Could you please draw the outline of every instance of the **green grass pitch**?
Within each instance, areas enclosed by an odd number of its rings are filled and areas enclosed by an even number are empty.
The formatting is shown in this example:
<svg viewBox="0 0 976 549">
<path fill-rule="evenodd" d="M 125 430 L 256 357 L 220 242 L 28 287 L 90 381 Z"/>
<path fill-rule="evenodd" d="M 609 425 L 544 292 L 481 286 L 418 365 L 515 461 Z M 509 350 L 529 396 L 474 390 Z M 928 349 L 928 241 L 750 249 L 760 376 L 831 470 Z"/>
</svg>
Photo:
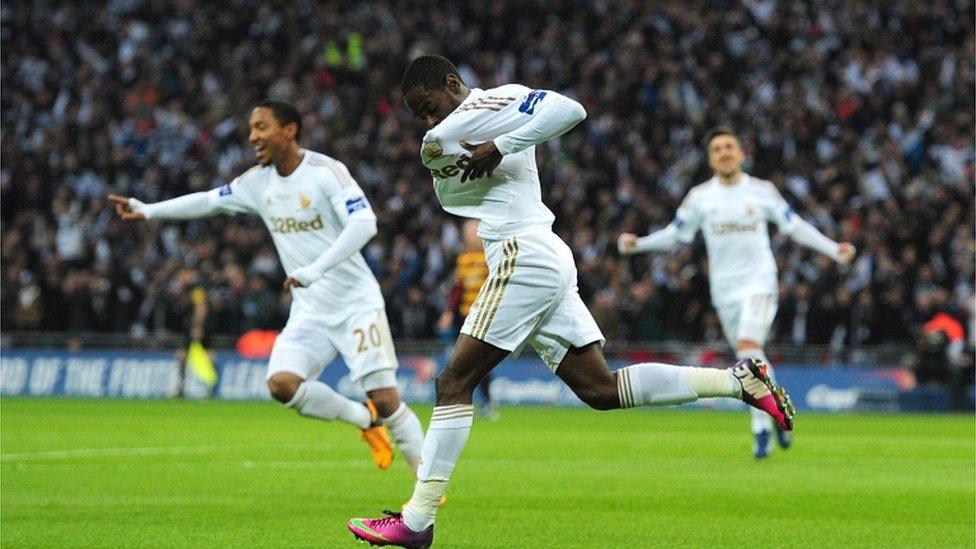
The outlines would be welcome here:
<svg viewBox="0 0 976 549">
<path fill-rule="evenodd" d="M 449 503 L 439 514 L 434 547 L 580 547 L 973 547 L 976 542 L 976 455 L 973 416 L 838 415 L 800 414 L 795 447 L 758 464 L 751 457 L 747 414 L 709 411 L 637 410 L 603 413 L 582 409 L 506 407 L 497 423 L 478 419 L 449 489 Z M 272 403 L 27 399 L 0 400 L 0 538 L 4 547 L 358 547 L 344 525 L 351 516 L 376 516 L 382 508 L 397 508 L 408 498 L 413 482 L 400 455 L 388 471 L 375 470 L 354 427 L 303 418 Z M 430 407 L 416 408 L 426 422 Z"/>
</svg>

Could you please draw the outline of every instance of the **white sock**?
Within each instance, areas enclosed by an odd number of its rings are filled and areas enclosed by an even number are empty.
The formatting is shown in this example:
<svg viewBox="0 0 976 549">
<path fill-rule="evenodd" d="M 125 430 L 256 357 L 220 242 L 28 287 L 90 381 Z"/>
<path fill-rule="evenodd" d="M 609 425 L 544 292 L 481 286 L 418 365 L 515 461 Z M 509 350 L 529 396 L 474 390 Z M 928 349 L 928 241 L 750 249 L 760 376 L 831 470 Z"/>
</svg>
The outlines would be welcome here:
<svg viewBox="0 0 976 549">
<path fill-rule="evenodd" d="M 728 371 L 708 368 L 683 367 L 659 363 L 644 363 L 625 367 L 617 372 L 617 384 L 622 408 L 646 405 L 661 405 L 691 402 L 699 398 L 720 396 L 737 397 L 739 393 L 739 383 Z"/>
<path fill-rule="evenodd" d="M 439 503 L 458 459 L 469 436 L 473 418 L 473 406 L 469 404 L 463 405 L 435 406 L 422 449 L 415 489 L 412 497 L 403 510 L 403 518 L 406 526 L 416 532 L 421 532 L 434 522 Z"/>
<path fill-rule="evenodd" d="M 772 420 L 770 416 L 763 411 L 753 407 L 749 407 L 750 413 L 751 433 L 755 435 L 764 431 L 770 431 L 772 428 Z M 772 379 L 773 375 L 772 368 L 762 349 L 748 349 L 736 352 L 737 359 L 750 358 L 755 358 L 763 361 L 768 365 L 767 373 Z"/>
<path fill-rule="evenodd" d="M 406 459 L 415 473 L 417 472 L 422 447 L 424 440 L 424 433 L 420 422 L 417 416 L 405 403 L 401 402 L 399 408 L 391 415 L 383 420 L 393 437 L 397 447 Z"/>
<path fill-rule="evenodd" d="M 370 414 L 367 408 L 361 403 L 349 399 L 343 396 L 324 383 L 317 381 L 305 381 L 299 387 L 292 399 L 284 406 L 295 409 L 302 415 L 327 420 L 334 420 L 338 419 L 352 424 L 362 429 L 368 428 L 370 424 Z"/>
</svg>

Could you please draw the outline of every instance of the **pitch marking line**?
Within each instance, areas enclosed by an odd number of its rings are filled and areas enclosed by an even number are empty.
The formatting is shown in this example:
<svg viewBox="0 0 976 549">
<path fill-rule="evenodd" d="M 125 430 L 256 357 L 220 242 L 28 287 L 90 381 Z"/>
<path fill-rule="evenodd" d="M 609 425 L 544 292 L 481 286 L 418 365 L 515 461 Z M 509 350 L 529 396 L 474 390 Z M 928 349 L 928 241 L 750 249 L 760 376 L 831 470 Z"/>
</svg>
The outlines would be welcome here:
<svg viewBox="0 0 976 549">
<path fill-rule="evenodd" d="M 220 446 L 181 446 L 159 447 L 135 447 L 87 449 L 0 454 L 0 461 L 15 461 L 50 460 L 95 457 L 129 457 L 213 453 L 225 450 L 237 450 L 246 449 L 239 446 L 224 445 Z M 321 448 L 321 445 L 289 445 L 287 449 Z"/>
</svg>

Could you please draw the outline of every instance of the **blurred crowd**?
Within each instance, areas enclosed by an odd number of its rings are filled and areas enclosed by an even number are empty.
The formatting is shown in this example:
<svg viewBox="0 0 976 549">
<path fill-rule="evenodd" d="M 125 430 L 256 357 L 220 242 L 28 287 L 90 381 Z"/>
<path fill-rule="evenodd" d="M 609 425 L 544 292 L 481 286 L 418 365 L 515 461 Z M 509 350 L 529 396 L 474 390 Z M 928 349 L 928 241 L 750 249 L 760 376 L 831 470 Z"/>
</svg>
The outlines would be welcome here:
<svg viewBox="0 0 976 549">
<path fill-rule="evenodd" d="M 706 256 L 700 241 L 667 254 L 621 258 L 614 247 L 620 231 L 643 234 L 668 224 L 687 189 L 709 177 L 700 140 L 708 128 L 721 122 L 737 129 L 748 154 L 747 172 L 772 180 L 798 211 L 826 234 L 858 246 L 858 259 L 847 269 L 774 236 L 782 286 L 774 342 L 855 346 L 913 341 L 922 325 L 939 312 L 960 320 L 972 342 L 974 289 L 974 9 L 971 0 L 790 1 L 786 0 L 422 2 L 393 0 L 342 2 L 227 0 L 222 2 L 117 0 L 94 2 L 36 0 L 0 6 L 2 61 L 0 202 L 3 330 L 182 331 L 190 286 L 207 290 L 209 332 L 235 334 L 251 328 L 279 328 L 287 316 L 288 296 L 280 291 L 284 275 L 262 222 L 242 215 L 178 223 L 120 224 L 104 200 L 109 191 L 155 201 L 224 184 L 255 162 L 246 141 L 246 120 L 252 104 L 266 96 L 295 102 L 304 116 L 303 145 L 344 161 L 364 189 L 380 219 L 380 234 L 363 250 L 384 291 L 395 337 L 430 338 L 452 281 L 453 259 L 462 246 L 458 220 L 441 213 L 417 153 L 424 130 L 403 106 L 398 82 L 408 60 L 422 53 L 439 53 L 456 61 L 467 84 L 485 88 L 513 81 L 563 92 L 581 101 L 589 119 L 568 135 L 538 148 L 544 199 L 556 215 L 555 229 L 574 249 L 581 292 L 609 339 L 616 341 L 719 341 L 720 329 L 708 296 Z"/>
</svg>

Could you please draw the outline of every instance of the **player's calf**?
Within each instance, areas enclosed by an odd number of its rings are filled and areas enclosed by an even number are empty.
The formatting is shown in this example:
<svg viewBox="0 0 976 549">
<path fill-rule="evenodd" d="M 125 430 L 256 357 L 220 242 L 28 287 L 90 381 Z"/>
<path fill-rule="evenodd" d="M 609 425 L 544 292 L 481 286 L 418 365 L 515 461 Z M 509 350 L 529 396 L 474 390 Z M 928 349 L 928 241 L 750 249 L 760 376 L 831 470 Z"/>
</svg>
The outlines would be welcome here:
<svg viewBox="0 0 976 549">
<path fill-rule="evenodd" d="M 581 388 L 574 388 L 574 392 L 582 401 L 593 409 L 601 411 L 612 410 L 620 408 L 620 399 L 617 388 L 616 381 L 608 384 L 606 383 L 591 387 Z"/>
</svg>

